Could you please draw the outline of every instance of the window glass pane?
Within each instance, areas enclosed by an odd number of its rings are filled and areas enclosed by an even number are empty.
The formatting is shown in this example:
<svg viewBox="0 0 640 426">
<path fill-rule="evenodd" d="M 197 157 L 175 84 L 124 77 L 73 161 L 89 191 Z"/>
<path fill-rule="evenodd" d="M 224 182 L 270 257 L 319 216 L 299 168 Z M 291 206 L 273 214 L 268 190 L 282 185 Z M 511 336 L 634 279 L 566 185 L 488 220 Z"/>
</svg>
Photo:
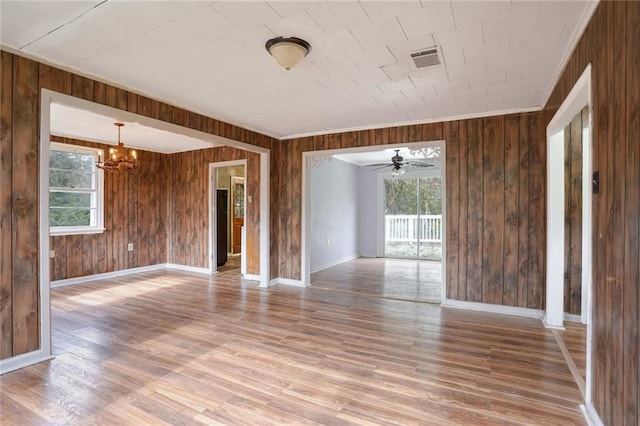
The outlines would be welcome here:
<svg viewBox="0 0 640 426">
<path fill-rule="evenodd" d="M 93 170 L 89 173 L 85 173 L 78 171 L 55 169 L 50 169 L 50 188 L 70 188 L 91 189 L 93 185 Z"/>
<path fill-rule="evenodd" d="M 97 204 L 101 201 L 102 181 L 102 174 L 97 171 L 95 164 L 98 150 L 93 148 L 56 143 L 52 143 L 50 152 L 49 177 L 50 226 L 54 228 L 68 228 L 72 232 L 74 227 L 79 228 L 89 228 L 102 227 L 101 215 L 103 206 Z M 64 233 L 67 229 L 55 229 L 55 233 Z"/>
<path fill-rule="evenodd" d="M 73 208 L 80 207 L 88 209 L 92 207 L 92 193 L 83 193 L 61 192 L 50 192 L 50 208 L 61 207 L 69 207 Z"/>
<path fill-rule="evenodd" d="M 95 158 L 93 154 L 85 153 L 79 153 L 63 151 L 52 150 L 50 154 L 50 168 L 53 169 L 68 170 L 75 171 L 86 174 L 92 174 L 95 167 Z"/>
<path fill-rule="evenodd" d="M 92 213 L 91 209 L 73 208 L 50 208 L 50 226 L 92 226 Z M 93 214 L 95 217 L 95 210 Z"/>
</svg>

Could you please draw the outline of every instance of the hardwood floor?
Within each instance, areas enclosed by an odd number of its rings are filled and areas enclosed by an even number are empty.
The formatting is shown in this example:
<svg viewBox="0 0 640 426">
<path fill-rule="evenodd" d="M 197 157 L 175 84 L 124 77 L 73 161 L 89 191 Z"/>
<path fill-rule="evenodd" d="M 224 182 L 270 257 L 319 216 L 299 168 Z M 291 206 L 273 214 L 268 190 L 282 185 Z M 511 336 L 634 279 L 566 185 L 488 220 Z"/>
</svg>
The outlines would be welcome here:
<svg viewBox="0 0 640 426">
<path fill-rule="evenodd" d="M 279 286 L 263 290 L 231 273 L 219 273 L 212 277 L 162 271 L 52 289 L 55 359 L 1 376 L 0 396 L 3 425 L 60 424 L 293 424 L 568 425 L 585 423 L 578 407 L 581 397 L 553 335 L 538 320 L 444 309 L 440 306 L 314 289 Z"/>
<path fill-rule="evenodd" d="M 441 262 L 420 260 L 384 258 L 359 258 L 311 274 L 311 286 L 316 288 L 354 294 L 402 300 L 435 303 L 441 303 L 442 281 Z"/>
</svg>

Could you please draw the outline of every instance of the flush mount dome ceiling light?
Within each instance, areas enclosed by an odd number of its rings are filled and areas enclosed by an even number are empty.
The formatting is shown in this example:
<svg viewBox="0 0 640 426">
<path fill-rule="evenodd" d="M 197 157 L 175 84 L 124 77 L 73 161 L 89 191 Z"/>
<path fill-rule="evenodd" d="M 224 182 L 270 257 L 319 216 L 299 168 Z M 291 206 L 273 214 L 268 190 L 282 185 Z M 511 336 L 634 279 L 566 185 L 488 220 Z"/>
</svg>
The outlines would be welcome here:
<svg viewBox="0 0 640 426">
<path fill-rule="evenodd" d="M 299 63 L 302 59 L 308 55 L 311 49 L 311 45 L 305 40 L 295 37 L 284 37 L 280 36 L 267 41 L 265 47 L 266 49 L 282 67 L 288 70 L 292 68 Z"/>
</svg>

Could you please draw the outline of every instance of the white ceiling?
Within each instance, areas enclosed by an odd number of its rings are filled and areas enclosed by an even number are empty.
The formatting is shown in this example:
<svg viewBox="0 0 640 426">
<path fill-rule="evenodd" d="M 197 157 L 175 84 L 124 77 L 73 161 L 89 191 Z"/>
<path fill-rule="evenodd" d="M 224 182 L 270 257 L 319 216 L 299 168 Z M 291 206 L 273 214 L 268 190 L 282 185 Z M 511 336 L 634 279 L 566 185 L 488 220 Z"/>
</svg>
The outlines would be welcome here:
<svg viewBox="0 0 640 426">
<path fill-rule="evenodd" d="M 114 145 L 117 145 L 117 128 L 113 123 L 120 122 L 126 125 L 121 128 L 121 140 L 126 147 L 164 153 L 173 153 L 208 148 L 222 145 L 195 138 L 186 135 L 168 131 L 134 121 L 100 114 L 52 102 L 50 112 L 50 133 L 59 136 Z"/>
<path fill-rule="evenodd" d="M 363 128 L 537 109 L 543 106 L 569 53 L 595 6 L 593 1 L 277 1 L 256 2 L 138 1 L 0 1 L 0 44 L 12 50 L 191 110 L 279 138 Z M 277 35 L 302 37 L 312 45 L 312 51 L 302 63 L 288 72 L 278 66 L 263 48 L 266 40 Z M 438 45 L 444 64 L 431 70 L 417 70 L 408 53 Z"/>
</svg>

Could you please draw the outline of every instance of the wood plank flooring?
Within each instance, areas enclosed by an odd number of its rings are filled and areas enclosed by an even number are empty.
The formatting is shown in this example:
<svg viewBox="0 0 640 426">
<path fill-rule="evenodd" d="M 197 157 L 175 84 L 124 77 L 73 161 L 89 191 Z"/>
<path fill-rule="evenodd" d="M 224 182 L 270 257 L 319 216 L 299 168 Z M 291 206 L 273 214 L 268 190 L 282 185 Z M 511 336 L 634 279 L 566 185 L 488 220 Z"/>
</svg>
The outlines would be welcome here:
<svg viewBox="0 0 640 426">
<path fill-rule="evenodd" d="M 253 282 L 241 281 L 237 273 L 223 272 L 211 277 L 163 271 L 52 289 L 53 341 L 56 359 L 0 376 L 2 425 L 73 424 L 294 424 L 557 425 L 586 424 L 577 406 L 582 399 L 553 336 L 538 320 L 444 309 L 434 305 L 314 289 L 279 286 L 260 290 Z"/>
<path fill-rule="evenodd" d="M 442 279 L 441 262 L 420 260 L 384 258 L 359 258 L 311 274 L 311 286 L 315 288 L 347 293 L 410 301 L 437 303 L 441 303 L 442 285 Z"/>
<path fill-rule="evenodd" d="M 565 330 L 557 330 L 569 352 L 578 370 L 583 381 L 586 381 L 586 335 L 587 329 L 586 324 L 564 321 Z"/>
</svg>

